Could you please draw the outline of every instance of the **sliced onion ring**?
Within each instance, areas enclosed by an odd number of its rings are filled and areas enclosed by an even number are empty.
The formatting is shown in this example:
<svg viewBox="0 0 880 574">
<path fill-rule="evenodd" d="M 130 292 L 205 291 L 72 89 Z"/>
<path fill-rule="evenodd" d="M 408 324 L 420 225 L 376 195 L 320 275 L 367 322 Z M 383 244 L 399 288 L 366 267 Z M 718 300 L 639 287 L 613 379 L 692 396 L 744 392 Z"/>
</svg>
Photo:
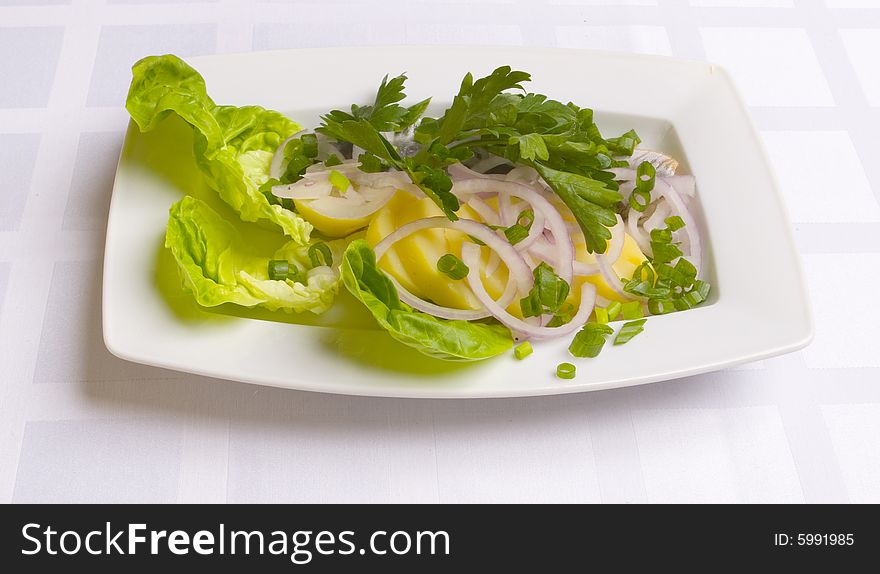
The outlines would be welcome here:
<svg viewBox="0 0 880 574">
<path fill-rule="evenodd" d="M 670 185 L 661 180 L 655 181 L 655 187 L 661 195 L 667 199 L 673 211 L 682 219 L 685 224 L 684 230 L 689 240 L 690 253 L 688 255 L 688 260 L 693 264 L 697 272 L 695 277 L 699 278 L 701 274 L 702 260 L 702 250 L 700 233 L 695 220 L 677 191 Z"/>
<path fill-rule="evenodd" d="M 534 256 L 552 265 L 555 256 L 555 246 L 548 241 L 546 237 L 540 237 L 529 247 L 528 252 Z M 599 273 L 599 269 L 598 264 L 592 264 L 576 260 L 572 262 L 574 276 L 590 276 Z"/>
<path fill-rule="evenodd" d="M 491 316 L 490 312 L 484 307 L 476 309 L 459 309 L 437 305 L 433 303 L 420 298 L 406 289 L 393 277 L 389 276 L 396 288 L 401 301 L 415 309 L 437 317 L 453 320 L 463 320 L 467 321 L 483 319 Z M 510 275 L 504 292 L 497 303 L 505 308 L 512 302 L 517 292 L 516 283 Z"/>
<path fill-rule="evenodd" d="M 420 230 L 440 227 L 463 232 L 473 236 L 487 244 L 491 248 L 493 253 L 502 257 L 509 269 L 508 282 L 504 292 L 496 304 L 505 308 L 511 303 L 519 291 L 524 296 L 530 291 L 533 284 L 533 277 L 524 260 L 510 245 L 495 234 L 489 227 L 471 220 L 460 220 L 453 222 L 444 217 L 433 217 L 414 221 L 399 228 L 382 240 L 374 249 L 377 263 L 395 243 Z M 401 300 L 415 309 L 438 317 L 455 320 L 478 320 L 492 315 L 485 307 L 471 310 L 457 309 L 434 304 L 418 297 L 407 290 L 391 277 Z M 479 269 L 479 260 L 475 268 Z"/>
<path fill-rule="evenodd" d="M 624 225 L 621 217 L 617 215 L 618 223 L 610 229 L 612 236 L 610 240 L 605 253 L 601 254 L 597 253 L 596 258 L 599 269 L 606 283 L 620 296 L 626 300 L 635 300 L 639 298 L 625 291 L 623 284 L 613 268 L 613 263 L 619 259 L 622 253 L 624 241 Z"/>
<path fill-rule="evenodd" d="M 666 218 L 668 218 L 670 214 L 670 210 L 667 202 L 662 197 L 656 200 L 654 211 L 646 220 L 643 225 L 646 232 L 649 234 L 652 230 L 657 229 L 663 226 Z"/>
<path fill-rule="evenodd" d="M 544 196 L 528 186 L 514 182 L 483 179 L 469 179 L 454 183 L 452 191 L 457 195 L 466 197 L 482 193 L 496 193 L 516 197 L 530 204 L 534 212 L 541 211 L 545 218 L 547 227 L 554 236 L 557 249 L 556 263 L 553 267 L 558 276 L 570 284 L 573 276 L 572 263 L 575 257 L 572 241 L 564 220 L 559 212 Z"/>
<path fill-rule="evenodd" d="M 482 282 L 478 268 L 480 252 L 477 245 L 467 243 L 462 246 L 462 254 L 464 262 L 470 268 L 467 278 L 472 290 L 477 298 L 492 314 L 496 319 L 516 333 L 531 339 L 543 339 L 566 335 L 580 328 L 588 319 L 594 308 L 596 293 L 595 286 L 588 282 L 584 283 L 581 293 L 581 302 L 577 312 L 570 322 L 558 327 L 547 327 L 531 324 L 510 314 L 489 296 Z"/>
<path fill-rule="evenodd" d="M 630 208 L 627 219 L 627 230 L 630 236 L 634 239 L 641 250 L 645 255 L 652 256 L 652 252 L 649 238 L 639 225 L 641 213 L 634 209 Z"/>
</svg>

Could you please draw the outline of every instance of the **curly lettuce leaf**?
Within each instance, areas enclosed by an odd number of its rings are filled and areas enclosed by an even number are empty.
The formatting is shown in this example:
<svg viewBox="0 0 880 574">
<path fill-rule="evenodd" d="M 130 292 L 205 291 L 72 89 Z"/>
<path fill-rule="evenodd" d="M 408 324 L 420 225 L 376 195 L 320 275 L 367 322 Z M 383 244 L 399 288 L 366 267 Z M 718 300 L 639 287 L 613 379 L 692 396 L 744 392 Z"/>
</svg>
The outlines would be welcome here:
<svg viewBox="0 0 880 574">
<path fill-rule="evenodd" d="M 397 340 L 435 358 L 463 361 L 484 359 L 500 354 L 512 348 L 513 342 L 510 331 L 501 325 L 484 323 L 441 319 L 415 310 L 400 301 L 395 287 L 388 276 L 378 268 L 374 252 L 365 240 L 357 240 L 350 243 L 344 253 L 342 263 L 342 280 L 348 290 L 369 309 L 379 324 Z"/>
<path fill-rule="evenodd" d="M 217 191 L 221 198 L 240 214 L 242 221 L 267 221 L 279 225 L 285 234 L 301 244 L 308 244 L 312 226 L 296 213 L 269 201 L 259 188 L 269 180 L 269 168 L 273 154 L 282 141 L 302 128 L 279 113 L 256 106 L 217 106 L 207 93 L 203 77 L 178 57 L 171 55 L 145 57 L 133 66 L 133 77 L 126 103 L 127 110 L 142 132 L 155 128 L 170 113 L 176 114 L 193 127 L 195 158 L 210 187 Z"/>
<path fill-rule="evenodd" d="M 308 254 L 308 247 L 290 240 L 270 257 L 254 253 L 236 228 L 201 200 L 187 196 L 171 207 L 164 245 L 170 249 L 177 263 L 184 285 L 202 306 L 213 307 L 227 302 L 249 307 L 260 306 L 272 310 L 321 313 L 331 307 L 339 288 L 339 274 L 326 266 L 312 268 Z M 268 264 L 270 259 L 285 259 L 299 270 L 297 281 L 268 279 Z"/>
</svg>

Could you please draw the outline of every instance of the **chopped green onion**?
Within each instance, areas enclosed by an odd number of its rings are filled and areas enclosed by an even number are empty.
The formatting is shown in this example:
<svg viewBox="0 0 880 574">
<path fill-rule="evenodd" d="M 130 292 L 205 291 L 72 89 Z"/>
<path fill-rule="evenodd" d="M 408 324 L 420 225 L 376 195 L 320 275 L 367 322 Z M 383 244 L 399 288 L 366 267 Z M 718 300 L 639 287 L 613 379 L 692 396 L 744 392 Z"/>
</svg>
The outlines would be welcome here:
<svg viewBox="0 0 880 574">
<path fill-rule="evenodd" d="M 675 215 L 665 219 L 666 227 L 671 231 L 676 231 L 686 226 L 683 220 L 680 216 Z"/>
<path fill-rule="evenodd" d="M 527 296 L 520 299 L 520 307 L 524 317 L 535 317 L 543 314 L 543 307 L 541 303 L 540 298 L 536 290 L 533 288 Z"/>
<path fill-rule="evenodd" d="M 556 373 L 557 377 L 561 379 L 571 379 L 575 378 L 576 374 L 576 369 L 575 365 L 565 362 L 567 363 L 561 363 L 557 366 Z"/>
<path fill-rule="evenodd" d="M 271 280 L 284 280 L 288 277 L 290 269 L 289 261 L 284 260 L 271 260 L 268 264 L 268 275 Z"/>
<path fill-rule="evenodd" d="M 528 229 L 518 223 L 516 223 L 504 229 L 504 233 L 509 243 L 514 245 L 528 237 L 529 231 Z"/>
<path fill-rule="evenodd" d="M 652 245 L 653 256 L 652 261 L 657 264 L 669 263 L 682 255 L 682 252 L 677 245 L 670 243 L 656 243 L 652 242 L 651 247 Z"/>
<path fill-rule="evenodd" d="M 556 313 L 546 325 L 548 327 L 552 328 L 564 325 L 571 321 L 575 313 L 575 307 L 571 304 L 564 304 Z"/>
<path fill-rule="evenodd" d="M 570 290 L 569 284 L 558 276 L 548 264 L 542 262 L 533 270 L 534 285 L 527 297 L 520 300 L 520 306 L 525 317 L 539 316 L 546 313 L 556 313 L 568 297 Z"/>
<path fill-rule="evenodd" d="M 642 161 L 637 168 L 636 179 L 636 188 L 649 191 L 653 190 L 655 183 L 655 177 L 656 171 L 653 165 L 647 161 Z"/>
<path fill-rule="evenodd" d="M 685 297 L 680 297 L 672 300 L 673 306 L 677 311 L 681 311 L 691 309 L 694 305 Z"/>
<path fill-rule="evenodd" d="M 641 190 L 635 189 L 629 197 L 629 206 L 633 209 L 639 212 L 645 212 L 651 200 L 650 192 L 646 192 Z"/>
<path fill-rule="evenodd" d="M 466 277 L 469 273 L 469 269 L 466 264 L 453 254 L 448 253 L 439 258 L 437 265 L 437 269 L 451 278 L 455 280 L 460 280 Z"/>
<path fill-rule="evenodd" d="M 318 154 L 318 146 L 316 134 L 303 134 L 300 138 L 302 142 L 302 152 L 306 157 L 315 158 Z"/>
<path fill-rule="evenodd" d="M 696 306 L 705 301 L 701 294 L 697 291 L 692 291 L 684 294 L 682 298 L 685 301 L 692 307 Z"/>
<path fill-rule="evenodd" d="M 651 243 L 658 243 L 667 244 L 671 243 L 672 239 L 672 232 L 668 229 L 654 229 L 650 231 Z"/>
<path fill-rule="evenodd" d="M 674 310 L 674 304 L 671 300 L 665 299 L 651 299 L 648 303 L 650 313 L 657 315 L 665 314 L 670 312 Z"/>
<path fill-rule="evenodd" d="M 659 298 L 671 296 L 671 288 L 662 285 L 658 282 L 653 286 L 647 281 L 640 281 L 637 279 L 633 279 L 623 285 L 626 292 L 641 296 L 651 298 Z"/>
<path fill-rule="evenodd" d="M 696 267 L 684 258 L 680 258 L 674 267 L 665 264 L 656 266 L 656 270 L 660 276 L 675 285 L 683 287 L 689 287 L 694 282 L 696 275 Z"/>
<path fill-rule="evenodd" d="M 622 307 L 622 303 L 618 301 L 613 301 L 607 308 L 608 316 L 610 321 L 614 321 L 620 312 Z"/>
<path fill-rule="evenodd" d="M 605 324 L 609 323 L 609 316 L 607 308 L 599 307 L 595 307 L 594 311 L 596 318 L 596 322 L 600 324 Z"/>
<path fill-rule="evenodd" d="M 704 301 L 708 297 L 710 290 L 711 285 L 707 282 L 702 280 L 697 280 L 693 282 L 692 291 L 697 291 L 701 295 Z"/>
<path fill-rule="evenodd" d="M 332 253 L 328 245 L 323 242 L 317 242 L 309 247 L 308 256 L 313 267 L 318 267 L 324 265 L 329 267 L 333 265 Z"/>
<path fill-rule="evenodd" d="M 570 291 L 570 287 L 568 283 L 559 277 L 550 266 L 543 262 L 535 268 L 533 273 L 535 282 L 535 288 L 539 294 L 540 300 L 543 305 L 549 312 L 556 312 L 568 296 Z"/>
<path fill-rule="evenodd" d="M 608 138 L 606 141 L 610 149 L 618 154 L 627 156 L 632 155 L 636 145 L 642 141 L 640 139 L 634 130 L 631 130 L 620 136 L 612 138 Z"/>
<path fill-rule="evenodd" d="M 583 327 L 575 336 L 569 347 L 569 351 L 573 356 L 581 358 L 592 358 L 598 356 L 602 349 L 606 340 L 606 336 L 613 333 L 613 329 L 607 325 L 591 322 L 587 322 Z"/>
<path fill-rule="evenodd" d="M 631 301 L 621 305 L 621 311 L 624 319 L 629 320 L 638 319 L 644 316 L 642 305 L 640 301 Z"/>
<path fill-rule="evenodd" d="M 533 349 L 529 341 L 525 341 L 519 345 L 514 349 L 514 354 L 517 359 L 521 360 L 525 358 L 533 353 Z"/>
<path fill-rule="evenodd" d="M 517 223 L 527 229 L 530 229 L 532 224 L 534 220 L 534 211 L 531 209 L 527 209 L 520 213 L 517 219 Z"/>
<path fill-rule="evenodd" d="M 620 345 L 624 344 L 643 331 L 643 326 L 647 320 L 643 318 L 638 320 L 625 323 L 620 330 L 614 340 L 613 345 Z"/>
<path fill-rule="evenodd" d="M 637 168 L 635 188 L 630 196 L 629 206 L 639 212 L 644 212 L 651 201 L 651 192 L 654 188 L 656 171 L 653 165 L 644 160 Z"/>
<path fill-rule="evenodd" d="M 521 212 L 518 217 L 516 223 L 507 228 L 501 227 L 497 227 L 497 229 L 502 229 L 506 237 L 511 244 L 516 244 L 528 237 L 529 231 L 534 220 L 534 213 L 532 209 L 528 209 Z"/>
<path fill-rule="evenodd" d="M 686 292 L 682 295 L 681 300 L 685 301 L 691 308 L 702 303 L 707 299 L 710 289 L 710 284 L 701 280 L 696 280 L 690 290 Z"/>
<path fill-rule="evenodd" d="M 644 260 L 634 271 L 632 277 L 633 280 L 646 281 L 653 284 L 655 279 L 655 274 L 649 262 Z"/>
<path fill-rule="evenodd" d="M 331 170 L 328 178 L 333 187 L 337 189 L 342 193 L 344 193 L 347 191 L 351 184 L 350 180 L 346 176 L 339 172 L 335 170 Z"/>
<path fill-rule="evenodd" d="M 331 154 L 324 162 L 325 167 L 332 167 L 338 165 L 342 163 L 341 159 L 335 154 Z"/>
<path fill-rule="evenodd" d="M 487 245 L 484 242 L 474 236 L 468 235 L 468 238 L 477 245 L 483 246 Z"/>
</svg>

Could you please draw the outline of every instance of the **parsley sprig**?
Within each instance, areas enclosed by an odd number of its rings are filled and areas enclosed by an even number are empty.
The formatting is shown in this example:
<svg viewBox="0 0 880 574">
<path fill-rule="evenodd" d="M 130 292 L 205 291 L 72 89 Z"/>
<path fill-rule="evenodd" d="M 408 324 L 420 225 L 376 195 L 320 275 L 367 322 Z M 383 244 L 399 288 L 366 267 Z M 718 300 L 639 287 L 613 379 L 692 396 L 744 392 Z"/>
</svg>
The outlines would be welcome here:
<svg viewBox="0 0 880 574">
<path fill-rule="evenodd" d="M 403 158 L 381 132 L 402 130 L 412 126 L 426 109 L 427 99 L 406 109 L 398 104 L 404 97 L 405 75 L 383 81 L 372 106 L 352 106 L 351 113 L 335 110 L 322 117 L 323 125 L 317 130 L 340 141 L 349 142 L 365 150 L 360 159 L 362 167 L 371 171 L 392 168 L 406 172 L 415 184 L 431 197 L 450 219 L 457 220 L 458 200 L 451 191 L 452 182 L 445 169 L 449 165 L 469 159 L 478 151 L 496 154 L 513 162 L 532 166 L 571 210 L 584 234 L 589 252 L 603 253 L 611 236 L 608 228 L 616 224 L 615 213 L 622 198 L 610 168 L 627 165 L 620 157 L 630 155 L 640 140 L 634 130 L 614 138 L 604 138 L 593 120 L 593 110 L 549 99 L 544 95 L 526 92 L 521 85 L 531 79 L 529 74 L 504 66 L 477 80 L 468 72 L 450 106 L 439 118 L 424 118 L 415 130 L 415 141 L 423 146 L 414 156 Z"/>
</svg>

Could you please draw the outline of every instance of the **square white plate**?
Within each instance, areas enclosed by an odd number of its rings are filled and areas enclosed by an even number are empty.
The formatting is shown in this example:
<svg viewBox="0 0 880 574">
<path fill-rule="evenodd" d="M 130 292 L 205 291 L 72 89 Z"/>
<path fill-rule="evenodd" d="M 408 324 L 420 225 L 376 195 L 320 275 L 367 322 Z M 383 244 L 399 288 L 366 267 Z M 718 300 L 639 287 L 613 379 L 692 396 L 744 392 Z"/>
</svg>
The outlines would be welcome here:
<svg viewBox="0 0 880 574">
<path fill-rule="evenodd" d="M 567 351 L 570 337 L 535 345 L 535 354 L 520 362 L 510 354 L 478 363 L 460 364 L 432 360 L 392 340 L 345 294 L 326 316 L 271 314 L 228 307 L 200 309 L 178 283 L 170 257 L 162 247 L 169 206 L 187 192 L 210 198 L 191 159 L 191 134 L 179 120 L 168 119 L 154 132 L 142 135 L 131 125 L 119 161 L 109 218 L 104 266 L 103 307 L 104 338 L 109 351 L 127 360 L 215 377 L 313 391 L 382 396 L 427 397 L 494 397 L 554 394 L 621 387 L 696 374 L 793 351 L 808 344 L 813 334 L 812 319 L 790 227 L 774 177 L 742 100 L 725 71 L 711 64 L 647 56 L 529 48 L 380 47 L 356 49 L 316 49 L 193 58 L 190 63 L 205 77 L 211 97 L 220 104 L 257 104 L 281 111 L 305 126 L 316 126 L 320 112 L 369 101 L 382 76 L 407 71 L 410 101 L 433 95 L 435 114 L 445 108 L 467 70 L 480 76 L 505 63 L 533 74 L 527 89 L 594 109 L 603 134 L 616 134 L 633 126 L 643 139 L 643 146 L 670 152 L 682 162 L 681 171 L 695 174 L 706 247 L 706 266 L 714 295 L 698 309 L 648 319 L 644 333 L 625 346 L 607 346 L 597 359 L 576 360 L 577 378 L 567 382 L 554 377 L 557 363 L 572 360 Z"/>
</svg>

